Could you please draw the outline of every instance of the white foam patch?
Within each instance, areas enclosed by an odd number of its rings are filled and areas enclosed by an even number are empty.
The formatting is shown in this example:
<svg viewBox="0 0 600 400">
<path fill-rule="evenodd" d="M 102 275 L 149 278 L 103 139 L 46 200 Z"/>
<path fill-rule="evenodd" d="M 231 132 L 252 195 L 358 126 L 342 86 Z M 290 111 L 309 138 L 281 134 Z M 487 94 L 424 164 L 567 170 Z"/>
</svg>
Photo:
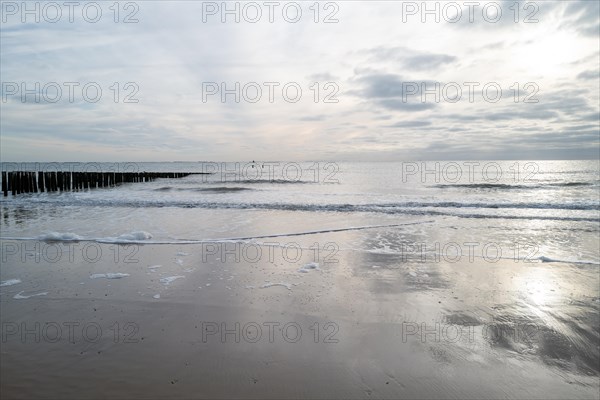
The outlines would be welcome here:
<svg viewBox="0 0 600 400">
<path fill-rule="evenodd" d="M 140 244 L 151 243 L 147 241 L 153 237 L 153 235 L 147 232 L 143 231 L 134 231 L 134 232 L 123 234 L 117 237 L 91 238 L 81 238 L 81 241 L 88 241 L 102 243 L 127 244 L 134 243 L 142 243 Z"/>
<path fill-rule="evenodd" d="M 130 274 L 124 273 L 106 273 L 104 274 L 94 274 L 90 275 L 90 279 L 106 278 L 107 279 L 119 279 L 125 277 L 130 276 Z"/>
<path fill-rule="evenodd" d="M 183 245 L 222 242 L 237 242 L 243 240 L 252 240 L 268 238 L 311 235 L 321 233 L 328 233 L 357 230 L 372 229 L 387 227 L 395 227 L 433 223 L 433 220 L 398 224 L 360 226 L 328 229 L 312 231 L 282 233 L 267 235 L 247 237 L 214 238 L 208 239 L 182 239 L 160 240 L 148 241 L 153 237 L 150 233 L 143 231 L 137 231 L 115 237 L 93 238 L 84 238 L 72 233 L 62 233 L 52 232 L 36 237 L 0 237 L 0 240 L 34 240 L 57 241 L 85 241 L 103 243 L 127 243 L 157 244 L 164 245 L 176 244 Z"/>
<path fill-rule="evenodd" d="M 306 264 L 301 268 L 297 271 L 303 273 L 307 273 L 311 271 L 312 270 L 319 270 L 319 264 L 314 262 L 313 262 Z"/>
<path fill-rule="evenodd" d="M 155 299 L 160 299 L 161 298 L 160 294 L 157 294 L 152 297 Z"/>
<path fill-rule="evenodd" d="M 32 297 L 39 296 L 43 296 L 48 294 L 48 292 L 43 292 L 26 296 L 25 296 L 21 294 L 25 291 L 22 291 L 20 292 L 14 296 L 13 295 L 13 299 L 28 299 Z"/>
<path fill-rule="evenodd" d="M 168 277 L 162 278 L 161 277 L 160 282 L 166 285 L 168 285 L 174 281 L 180 278 L 185 278 L 185 276 L 172 276 Z"/>
<path fill-rule="evenodd" d="M 184 262 L 183 261 L 182 259 L 177 259 L 173 262 L 176 264 L 182 266 Z"/>
<path fill-rule="evenodd" d="M 284 282 L 278 283 L 273 283 L 269 282 L 259 287 L 262 289 L 271 287 L 280 286 L 284 287 L 289 290 L 291 290 L 292 284 L 288 283 L 282 283 Z"/>
<path fill-rule="evenodd" d="M 82 239 L 81 237 L 76 234 L 68 232 L 66 233 L 52 232 L 48 232 L 50 233 L 43 234 L 37 237 L 38 240 L 48 242 L 74 241 L 78 241 Z"/>
<path fill-rule="evenodd" d="M 127 234 L 123 234 L 116 238 L 117 241 L 132 241 L 147 240 L 152 238 L 153 237 L 150 233 L 143 231 L 135 231 Z"/>
<path fill-rule="evenodd" d="M 18 284 L 23 282 L 19 279 L 8 279 L 10 280 L 3 281 L 0 283 L 0 287 L 10 286 L 13 285 Z"/>
<path fill-rule="evenodd" d="M 153 270 L 154 270 L 162 267 L 160 266 L 162 265 L 153 265 L 146 268 Z"/>
<path fill-rule="evenodd" d="M 189 256 L 190 254 L 191 253 L 182 252 L 178 252 L 177 251 L 176 256 Z"/>
</svg>

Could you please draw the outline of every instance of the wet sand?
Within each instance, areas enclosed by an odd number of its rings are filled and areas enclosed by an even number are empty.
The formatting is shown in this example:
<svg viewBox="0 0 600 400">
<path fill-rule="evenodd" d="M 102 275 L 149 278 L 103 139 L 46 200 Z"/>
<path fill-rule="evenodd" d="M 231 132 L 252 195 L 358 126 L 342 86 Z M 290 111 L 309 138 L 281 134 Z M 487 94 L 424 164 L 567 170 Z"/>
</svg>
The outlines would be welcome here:
<svg viewBox="0 0 600 400">
<path fill-rule="evenodd" d="M 333 256 L 322 251 L 318 261 L 308 249 L 312 240 L 322 244 L 335 239 L 332 233 L 305 238 L 303 255 L 297 262 L 261 244 L 263 255 L 255 259 L 235 251 L 224 260 L 201 245 L 147 245 L 128 248 L 111 244 L 98 244 L 102 254 L 94 261 L 63 255 L 58 262 L 23 260 L 12 254 L 2 264 L 0 280 L 18 279 L 22 282 L 0 287 L 1 334 L 1 398 L 351 398 L 599 398 L 599 279 L 597 265 L 501 261 L 419 262 L 389 254 L 342 250 Z"/>
</svg>

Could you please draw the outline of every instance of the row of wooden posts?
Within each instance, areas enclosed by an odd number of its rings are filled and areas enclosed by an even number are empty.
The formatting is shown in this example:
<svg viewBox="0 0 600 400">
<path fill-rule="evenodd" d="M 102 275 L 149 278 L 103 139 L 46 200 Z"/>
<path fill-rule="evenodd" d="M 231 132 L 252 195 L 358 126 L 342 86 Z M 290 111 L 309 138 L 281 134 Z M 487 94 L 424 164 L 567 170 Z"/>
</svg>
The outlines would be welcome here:
<svg viewBox="0 0 600 400">
<path fill-rule="evenodd" d="M 124 183 L 135 182 L 147 182 L 152 181 L 158 178 L 183 178 L 193 173 L 171 172 L 167 173 L 161 172 L 125 172 L 121 173 L 117 172 L 40 172 L 18 171 L 2 171 L 2 192 L 5 197 L 10 191 L 13 196 L 22 193 L 28 193 L 66 191 L 76 191 L 94 188 L 111 187 Z"/>
</svg>

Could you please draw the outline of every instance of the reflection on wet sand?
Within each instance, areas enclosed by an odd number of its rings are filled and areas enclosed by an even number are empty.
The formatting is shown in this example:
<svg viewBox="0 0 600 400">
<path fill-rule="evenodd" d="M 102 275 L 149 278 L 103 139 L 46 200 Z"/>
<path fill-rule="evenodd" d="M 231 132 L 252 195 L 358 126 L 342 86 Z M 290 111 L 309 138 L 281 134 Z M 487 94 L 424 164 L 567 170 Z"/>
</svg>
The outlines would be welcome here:
<svg viewBox="0 0 600 400">
<path fill-rule="evenodd" d="M 419 243 L 420 236 L 400 237 L 396 234 L 383 234 L 376 238 L 367 239 L 364 246 L 377 249 L 361 253 L 360 267 L 354 269 L 355 275 L 370 279 L 371 291 L 378 300 L 391 294 L 416 293 L 414 298 L 408 297 L 411 312 L 402 319 L 404 339 L 420 341 L 433 359 L 445 364 L 452 359 L 451 354 L 469 349 L 482 356 L 492 351 L 498 356 L 509 359 L 533 361 L 570 374 L 589 376 L 600 376 L 600 307 L 598 265 L 593 263 L 588 264 L 546 263 L 536 260 L 527 263 L 508 260 L 493 262 L 477 259 L 470 263 L 467 256 L 455 263 L 423 261 L 427 254 L 406 250 L 409 244 Z"/>
</svg>

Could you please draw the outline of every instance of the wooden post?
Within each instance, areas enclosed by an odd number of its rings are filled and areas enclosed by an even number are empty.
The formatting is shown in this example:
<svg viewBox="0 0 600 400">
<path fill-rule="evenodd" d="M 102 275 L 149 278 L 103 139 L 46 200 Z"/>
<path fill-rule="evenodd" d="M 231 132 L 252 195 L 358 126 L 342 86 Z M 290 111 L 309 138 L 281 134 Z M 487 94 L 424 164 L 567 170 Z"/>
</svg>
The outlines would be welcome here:
<svg viewBox="0 0 600 400">
<path fill-rule="evenodd" d="M 57 189 L 61 191 L 62 193 L 63 189 L 63 172 L 57 172 Z"/>
<path fill-rule="evenodd" d="M 28 173 L 26 172 L 22 172 L 22 183 L 23 187 L 22 191 L 23 193 L 27 193 L 29 192 L 28 187 Z"/>
<path fill-rule="evenodd" d="M 38 174 L 37 179 L 38 177 L 38 187 L 40 192 L 44 192 L 44 176 L 43 172 L 39 171 Z"/>
<path fill-rule="evenodd" d="M 51 180 L 52 190 L 53 192 L 57 191 L 57 183 L 56 172 L 52 172 L 51 175 Z"/>
<path fill-rule="evenodd" d="M 8 196 L 7 177 L 7 175 L 6 171 L 2 171 L 2 186 L 3 196 L 6 197 Z"/>
<path fill-rule="evenodd" d="M 10 182 L 12 194 L 14 197 L 17 193 L 16 174 L 16 172 L 11 172 L 10 175 Z"/>
<path fill-rule="evenodd" d="M 37 179 L 37 172 L 32 172 L 31 175 L 31 182 L 34 194 L 38 192 Z"/>
<path fill-rule="evenodd" d="M 25 193 L 29 193 L 31 192 L 30 183 L 30 173 L 25 171 L 23 176 L 24 178 L 24 187 Z"/>
</svg>

